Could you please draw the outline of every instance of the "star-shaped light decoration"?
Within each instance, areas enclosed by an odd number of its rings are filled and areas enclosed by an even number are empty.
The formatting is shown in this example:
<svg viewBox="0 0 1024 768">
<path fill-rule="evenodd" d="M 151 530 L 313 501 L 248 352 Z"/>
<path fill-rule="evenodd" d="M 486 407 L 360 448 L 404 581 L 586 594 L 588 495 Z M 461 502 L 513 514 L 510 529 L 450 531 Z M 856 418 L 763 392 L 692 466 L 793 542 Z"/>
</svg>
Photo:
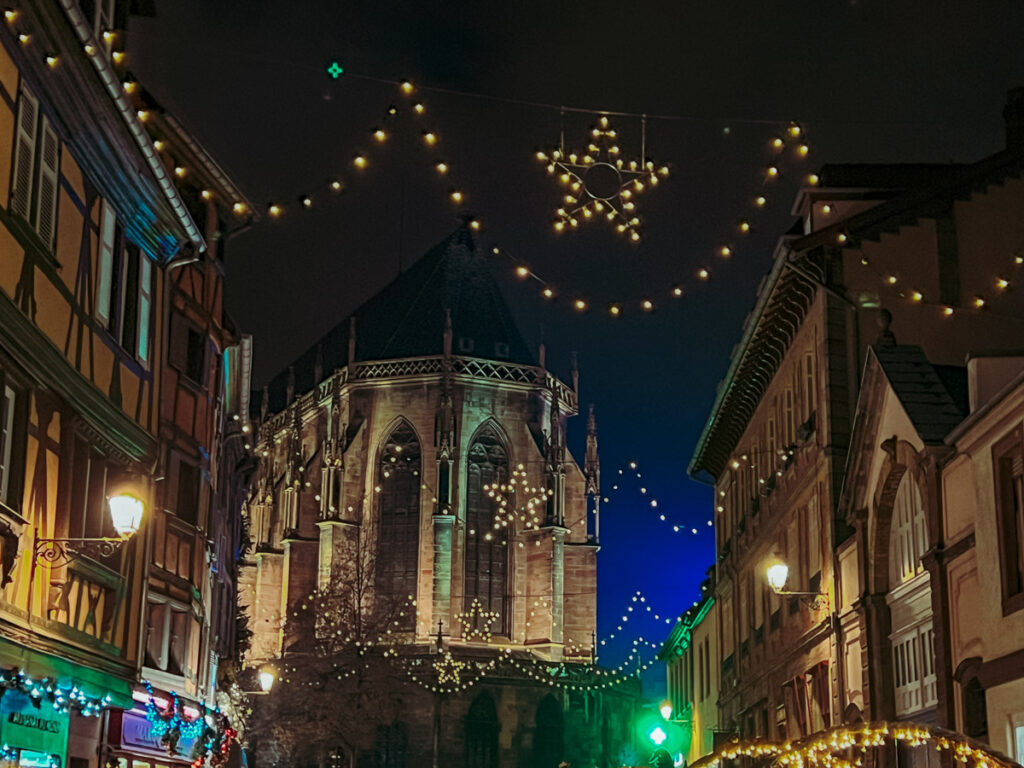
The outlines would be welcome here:
<svg viewBox="0 0 1024 768">
<path fill-rule="evenodd" d="M 548 174 L 557 177 L 565 190 L 562 206 L 557 209 L 553 228 L 558 232 L 578 227 L 581 221 L 603 219 L 613 224 L 618 232 L 637 242 L 641 239 L 640 224 L 635 198 L 650 186 L 656 186 L 660 179 L 669 176 L 668 166 L 658 166 L 647 158 L 623 161 L 617 139 L 618 135 L 607 115 L 602 115 L 591 131 L 591 139 L 585 153 L 568 152 L 563 148 L 554 149 L 550 154 L 541 151 L 536 154 L 538 161 L 545 163 Z"/>
<path fill-rule="evenodd" d="M 457 614 L 456 619 L 463 627 L 463 639 L 467 641 L 474 641 L 489 642 L 492 636 L 490 627 L 501 617 L 498 612 L 484 610 L 483 605 L 474 597 L 467 612 Z"/>
<path fill-rule="evenodd" d="M 436 675 L 437 683 L 441 685 L 450 684 L 457 686 L 461 684 L 461 673 L 467 667 L 467 663 L 455 660 L 450 651 L 443 654 L 441 659 L 434 663 L 434 668 Z"/>
</svg>

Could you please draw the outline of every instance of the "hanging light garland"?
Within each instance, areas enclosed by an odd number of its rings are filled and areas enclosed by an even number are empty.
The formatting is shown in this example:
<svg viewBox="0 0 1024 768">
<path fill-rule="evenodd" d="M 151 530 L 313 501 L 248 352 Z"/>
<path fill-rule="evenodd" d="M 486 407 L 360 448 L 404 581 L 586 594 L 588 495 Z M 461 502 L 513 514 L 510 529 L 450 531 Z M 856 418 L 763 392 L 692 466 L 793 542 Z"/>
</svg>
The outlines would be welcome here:
<svg viewBox="0 0 1024 768">
<path fill-rule="evenodd" d="M 49 678 L 35 678 L 18 669 L 0 669 L 0 694 L 5 690 L 17 691 L 29 697 L 35 705 L 40 705 L 44 702 L 49 703 L 55 711 L 62 713 L 73 711 L 87 717 L 99 716 L 105 708 L 111 706 L 111 698 L 108 694 L 102 697 L 89 696 L 76 685 L 62 686 L 56 680 Z"/>
<path fill-rule="evenodd" d="M 690 526 L 672 522 L 660 506 L 658 499 L 651 493 L 646 485 L 637 485 L 636 487 L 640 495 L 644 496 L 649 509 L 657 515 L 659 521 L 671 527 L 673 533 L 687 533 L 691 535 L 700 535 L 701 531 L 706 528 L 713 528 L 714 521 L 710 519 L 706 521 L 706 526 Z M 611 492 L 617 492 L 621 490 L 624 480 L 629 479 L 642 480 L 642 474 L 639 470 L 638 461 L 629 461 L 627 464 L 617 470 L 617 475 L 623 479 L 614 483 L 611 488 Z M 602 497 L 603 503 L 611 503 L 612 498 L 611 495 Z"/>
<path fill-rule="evenodd" d="M 692 768 L 718 768 L 724 763 L 741 757 L 754 758 L 771 758 L 776 764 L 785 768 L 803 768 L 808 765 L 841 768 L 863 768 L 867 750 L 900 743 L 910 747 L 933 746 L 936 752 L 949 752 L 960 763 L 973 763 L 973 768 L 1014 768 L 1013 762 L 995 754 L 957 733 L 934 727 L 902 722 L 875 722 L 856 726 L 842 725 L 817 733 L 796 742 L 782 742 L 737 740 L 721 745 L 710 754 L 694 763 Z M 851 759 L 835 753 L 858 751 L 859 755 Z"/>
</svg>

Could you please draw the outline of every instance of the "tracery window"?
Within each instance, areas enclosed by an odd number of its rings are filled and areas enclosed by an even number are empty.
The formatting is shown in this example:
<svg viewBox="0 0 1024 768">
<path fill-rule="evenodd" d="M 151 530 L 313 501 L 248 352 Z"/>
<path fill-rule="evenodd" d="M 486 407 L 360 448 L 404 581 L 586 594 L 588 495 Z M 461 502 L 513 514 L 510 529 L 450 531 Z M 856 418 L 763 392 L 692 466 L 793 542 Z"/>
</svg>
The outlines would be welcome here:
<svg viewBox="0 0 1024 768">
<path fill-rule="evenodd" d="M 467 462 L 466 542 L 465 555 L 465 584 L 464 605 L 470 606 L 475 598 L 481 606 L 483 612 L 495 612 L 498 616 L 488 627 L 492 633 L 504 634 L 508 616 L 508 529 L 502 525 L 496 529 L 494 502 L 484 487 L 505 482 L 508 477 L 508 455 L 503 443 L 493 425 L 488 424 L 476 434 L 470 447 Z"/>
<path fill-rule="evenodd" d="M 466 752 L 466 768 L 496 768 L 498 764 L 498 734 L 500 727 L 493 699 L 487 692 L 480 693 L 470 707 L 466 717 L 466 732 L 465 736 Z"/>
<path fill-rule="evenodd" d="M 390 596 L 400 629 L 410 630 L 414 627 L 415 610 L 402 610 L 409 598 L 416 596 L 419 546 L 421 467 L 420 443 L 409 422 L 403 421 L 395 426 L 380 450 L 376 481 L 379 528 L 378 554 L 376 560 L 376 581 L 379 594 Z"/>
</svg>

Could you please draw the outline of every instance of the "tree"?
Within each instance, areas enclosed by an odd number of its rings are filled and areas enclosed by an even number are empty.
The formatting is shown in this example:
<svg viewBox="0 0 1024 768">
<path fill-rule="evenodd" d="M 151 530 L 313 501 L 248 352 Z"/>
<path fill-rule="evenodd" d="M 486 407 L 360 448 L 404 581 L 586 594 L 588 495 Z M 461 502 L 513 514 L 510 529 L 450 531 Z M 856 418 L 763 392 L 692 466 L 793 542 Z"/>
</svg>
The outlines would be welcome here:
<svg viewBox="0 0 1024 768">
<path fill-rule="evenodd" d="M 326 583 L 293 608 L 287 618 L 285 651 L 279 662 L 278 684 L 255 705 L 248 735 L 256 743 L 258 756 L 272 766 L 327 766 L 345 754 L 342 765 L 350 764 L 354 757 L 373 748 L 380 732 L 395 722 L 404 701 L 413 691 L 406 676 L 395 660 L 402 637 L 397 630 L 415 607 L 413 596 L 388 595 L 378 588 L 375 550 L 365 544 L 358 528 Z"/>
</svg>

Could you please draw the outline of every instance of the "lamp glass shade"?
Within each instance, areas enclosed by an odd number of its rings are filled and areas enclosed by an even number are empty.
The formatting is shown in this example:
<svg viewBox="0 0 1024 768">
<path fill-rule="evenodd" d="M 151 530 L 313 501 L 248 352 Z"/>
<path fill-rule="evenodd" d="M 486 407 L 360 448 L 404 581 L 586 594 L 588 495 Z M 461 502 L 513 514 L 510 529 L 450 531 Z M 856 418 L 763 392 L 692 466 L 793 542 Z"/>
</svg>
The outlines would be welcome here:
<svg viewBox="0 0 1024 768">
<path fill-rule="evenodd" d="M 139 529 L 143 515 L 144 507 L 142 500 L 130 494 L 119 494 L 109 498 L 108 502 L 113 526 L 120 537 L 127 539 L 134 535 Z"/>
<path fill-rule="evenodd" d="M 260 687 L 263 692 L 269 692 L 272 688 L 276 679 L 275 675 L 272 671 L 264 670 L 259 673 L 259 681 Z"/>
<path fill-rule="evenodd" d="M 670 702 L 666 701 L 660 705 L 659 709 L 660 713 L 665 720 L 669 720 L 672 714 L 673 708 Z"/>
<path fill-rule="evenodd" d="M 778 562 L 769 566 L 766 571 L 766 575 L 768 583 L 772 590 L 776 592 L 781 592 L 785 587 L 788 577 L 788 566 L 784 563 Z"/>
</svg>

